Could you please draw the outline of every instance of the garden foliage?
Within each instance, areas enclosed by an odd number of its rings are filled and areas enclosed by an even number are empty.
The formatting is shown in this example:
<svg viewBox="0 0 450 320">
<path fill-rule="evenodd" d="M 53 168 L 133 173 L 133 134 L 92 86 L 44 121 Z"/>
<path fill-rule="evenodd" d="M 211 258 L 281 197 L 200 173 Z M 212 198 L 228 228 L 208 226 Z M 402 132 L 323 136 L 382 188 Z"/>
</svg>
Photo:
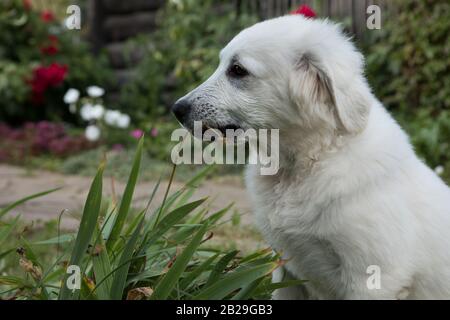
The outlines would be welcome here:
<svg viewBox="0 0 450 320">
<path fill-rule="evenodd" d="M 380 30 L 367 32 L 368 37 L 364 43 L 367 59 L 367 71 L 370 82 L 376 94 L 400 122 L 410 135 L 417 150 L 430 166 L 434 167 L 441 166 L 445 168 L 445 175 L 450 178 L 450 35 L 450 5 L 448 1 L 431 0 L 427 1 L 415 0 L 401 0 L 394 3 L 383 17 L 383 24 Z"/>
<path fill-rule="evenodd" d="M 138 72 L 137 76 L 122 92 L 121 102 L 123 107 L 134 116 L 137 121 L 144 123 L 155 120 L 168 114 L 168 107 L 176 100 L 197 86 L 213 73 L 218 63 L 218 54 L 221 48 L 236 34 L 241 30 L 257 21 L 256 16 L 244 14 L 237 16 L 234 2 L 226 2 L 210 0 L 184 0 L 182 1 L 168 1 L 164 9 L 160 12 L 158 28 L 150 38 L 140 38 L 136 40 L 148 49 L 146 57 L 137 68 Z"/>
<path fill-rule="evenodd" d="M 48 10 L 38 11 L 32 8 L 31 1 L 13 0 L 1 0 L 0 6 L 0 119 L 17 124 L 25 121 L 48 120 L 73 120 L 65 106 L 61 103 L 63 95 L 69 87 L 82 88 L 92 84 L 104 84 L 107 78 L 106 60 L 101 56 L 94 57 L 90 52 L 86 43 L 81 40 L 78 30 L 69 30 L 55 17 L 54 13 Z"/>
</svg>

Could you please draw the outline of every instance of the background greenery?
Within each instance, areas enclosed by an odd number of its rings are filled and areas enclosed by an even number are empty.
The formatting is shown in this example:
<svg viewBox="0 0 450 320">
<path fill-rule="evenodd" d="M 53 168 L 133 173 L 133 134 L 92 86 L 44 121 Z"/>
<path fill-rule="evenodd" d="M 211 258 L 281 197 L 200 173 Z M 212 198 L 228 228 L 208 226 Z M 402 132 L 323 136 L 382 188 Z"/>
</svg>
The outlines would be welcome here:
<svg viewBox="0 0 450 320">
<path fill-rule="evenodd" d="M 449 182 L 450 178 L 450 39 L 450 3 L 445 1 L 429 1 L 408 0 L 395 2 L 395 10 L 386 13 L 381 30 L 370 31 L 362 44 L 366 53 L 367 67 L 367 74 L 370 82 L 377 96 L 393 114 L 410 135 L 412 141 L 418 152 L 432 168 L 439 166 L 444 167 L 444 176 Z"/>
<path fill-rule="evenodd" d="M 0 119 L 13 124 L 19 124 L 25 121 L 50 120 L 57 121 L 63 120 L 72 122 L 77 121 L 64 106 L 62 99 L 64 94 L 68 88 L 73 87 L 83 89 L 92 84 L 106 85 L 110 75 L 105 55 L 93 56 L 90 52 L 88 44 L 80 38 L 80 33 L 68 30 L 52 11 L 45 10 L 39 11 L 27 6 L 25 1 L 17 0 L 5 0 L 0 2 Z M 67 73 L 62 82 L 46 90 L 43 103 L 37 104 L 32 101 L 32 89 L 30 83 L 33 78 L 33 70 L 39 67 L 45 67 L 55 63 L 67 67 Z M 42 50 L 51 46 L 55 50 L 50 52 Z M 47 12 L 47 18 L 43 17 Z"/>
<path fill-rule="evenodd" d="M 356 39 L 357 45 L 364 51 L 366 58 L 366 73 L 374 92 L 406 130 L 420 156 L 433 168 L 437 168 L 446 180 L 450 179 L 450 61 L 449 57 L 450 4 L 442 1 L 399 0 L 383 12 L 382 30 L 367 30 L 361 39 Z M 139 36 L 129 41 L 130 53 L 137 48 L 145 51 L 144 58 L 135 68 L 136 76 L 122 89 L 119 98 L 114 100 L 106 98 L 107 103 L 131 115 L 134 128 L 157 133 L 145 142 L 150 157 L 165 162 L 169 157 L 169 153 L 173 145 L 169 141 L 169 134 L 178 125 L 169 112 L 170 105 L 178 98 L 205 80 L 217 66 L 219 50 L 241 29 L 258 21 L 256 14 L 245 12 L 238 14 L 234 3 L 211 0 L 182 0 L 178 1 L 167 1 L 166 6 L 159 12 L 157 31 L 150 35 Z M 2 29 L 0 36 L 0 118 L 16 125 L 26 120 L 59 119 L 80 127 L 79 121 L 68 113 L 61 100 L 63 94 L 68 87 L 75 87 L 83 90 L 85 85 L 94 84 L 104 86 L 108 94 L 110 73 L 104 55 L 93 56 L 79 34 L 64 32 L 59 21 L 43 24 L 39 11 L 24 11 L 21 0 L 6 0 L 1 3 L 0 25 Z M 38 64 L 44 65 L 55 61 L 69 66 L 68 76 L 62 85 L 51 89 L 46 96 L 46 103 L 38 108 L 30 104 L 30 88 L 23 82 L 32 72 L 32 68 Z M 49 34 L 59 36 L 59 53 L 49 57 L 42 54 L 39 49 Z M 112 133 L 105 145 L 112 146 L 118 143 L 129 145 L 134 139 L 124 139 L 122 134 L 120 139 Z M 341 23 L 348 26 L 348 19 L 342 19 Z"/>
<path fill-rule="evenodd" d="M 136 39 L 148 49 L 144 59 L 136 69 L 140 71 L 135 79 L 123 90 L 121 103 L 126 110 L 131 110 L 136 119 L 146 121 L 150 118 L 167 115 L 167 106 L 188 92 L 211 75 L 218 63 L 218 52 L 239 31 L 257 21 L 256 16 L 244 15 L 237 16 L 234 3 L 209 0 L 186 0 L 182 1 L 168 1 L 166 7 L 160 12 L 158 30 L 149 38 Z"/>
<path fill-rule="evenodd" d="M 450 63 L 449 55 L 450 51 L 450 4 L 442 1 L 405 0 L 395 2 L 388 11 L 383 12 L 382 30 L 368 30 L 361 39 L 356 39 L 357 44 L 363 51 L 366 57 L 366 74 L 375 93 L 409 134 L 412 142 L 419 154 L 430 167 L 437 169 L 446 180 L 450 181 Z M 137 69 L 141 70 L 135 80 L 128 85 L 121 98 L 123 108 L 132 109 L 135 119 L 145 124 L 156 119 L 166 119 L 168 105 L 206 79 L 214 70 L 218 61 L 218 52 L 239 30 L 257 21 L 257 16 L 246 14 L 237 17 L 232 4 L 217 5 L 217 1 L 186 1 L 168 2 L 166 9 L 161 13 L 159 30 L 152 36 L 148 55 Z M 346 26 L 349 22 L 345 19 L 341 22 Z"/>
</svg>

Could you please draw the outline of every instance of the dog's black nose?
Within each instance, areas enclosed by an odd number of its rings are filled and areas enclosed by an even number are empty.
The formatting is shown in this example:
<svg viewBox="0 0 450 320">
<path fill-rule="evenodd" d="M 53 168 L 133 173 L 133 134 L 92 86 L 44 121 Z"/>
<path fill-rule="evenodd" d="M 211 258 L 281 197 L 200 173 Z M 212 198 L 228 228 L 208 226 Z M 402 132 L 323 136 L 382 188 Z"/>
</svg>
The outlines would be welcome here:
<svg viewBox="0 0 450 320">
<path fill-rule="evenodd" d="M 180 100 L 173 105 L 171 110 L 179 121 L 182 123 L 183 123 L 187 116 L 191 108 L 191 107 L 190 103 L 186 100 Z"/>
</svg>

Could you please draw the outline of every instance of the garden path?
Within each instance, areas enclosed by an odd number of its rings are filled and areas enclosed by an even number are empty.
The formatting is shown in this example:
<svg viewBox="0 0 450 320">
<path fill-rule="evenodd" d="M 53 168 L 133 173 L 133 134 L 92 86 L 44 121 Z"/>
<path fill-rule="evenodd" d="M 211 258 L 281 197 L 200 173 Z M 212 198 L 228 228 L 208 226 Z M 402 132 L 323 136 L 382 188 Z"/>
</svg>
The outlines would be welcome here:
<svg viewBox="0 0 450 320">
<path fill-rule="evenodd" d="M 78 218 L 81 211 L 91 182 L 90 177 L 67 175 L 39 170 L 28 170 L 24 168 L 1 164 L 0 169 L 0 207 L 27 196 L 56 187 L 62 187 L 62 189 L 42 197 L 34 199 L 14 209 L 12 215 L 20 214 L 28 221 L 38 223 L 56 219 L 63 210 L 67 210 L 60 223 L 64 229 L 73 229 L 77 227 L 79 222 Z M 243 214 L 241 218 L 241 224 L 246 225 L 251 224 L 252 218 L 248 197 L 241 181 L 233 179 L 229 181 L 225 179 L 225 181 L 207 180 L 195 191 L 194 198 L 209 196 L 211 200 L 210 205 L 211 211 L 221 209 L 234 202 L 234 208 Z M 145 207 L 144 206 L 156 183 L 156 181 L 139 183 L 136 188 L 133 205 Z M 167 181 L 161 183 L 149 212 L 162 202 Z M 111 179 L 104 178 L 104 194 L 112 195 L 112 186 Z M 114 185 L 117 194 L 121 194 L 126 184 L 116 181 Z M 179 189 L 183 184 L 174 181 L 171 191 Z"/>
</svg>

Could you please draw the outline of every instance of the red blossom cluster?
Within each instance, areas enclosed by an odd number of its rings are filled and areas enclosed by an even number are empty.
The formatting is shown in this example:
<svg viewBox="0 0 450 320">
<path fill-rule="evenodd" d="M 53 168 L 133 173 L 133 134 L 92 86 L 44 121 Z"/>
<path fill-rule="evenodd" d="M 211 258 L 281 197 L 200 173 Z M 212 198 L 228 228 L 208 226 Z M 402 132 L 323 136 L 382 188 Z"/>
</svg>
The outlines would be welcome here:
<svg viewBox="0 0 450 320">
<path fill-rule="evenodd" d="M 45 10 L 41 12 L 41 20 L 46 23 L 48 23 L 54 21 L 55 17 L 52 11 L 48 10 Z"/>
<path fill-rule="evenodd" d="M 43 65 L 36 67 L 32 70 L 32 76 L 27 81 L 32 93 L 31 100 L 34 105 L 43 105 L 45 93 L 49 88 L 59 86 L 64 80 L 68 71 L 67 65 L 64 65 L 54 62 L 47 66 Z M 50 56 L 56 55 L 59 51 L 59 40 L 57 36 L 53 35 L 48 35 L 47 39 L 40 45 L 40 50 L 43 55 Z M 48 23 L 55 21 L 55 17 L 53 12 L 49 10 L 43 10 L 40 15 L 41 22 Z M 23 0 L 23 5 L 26 10 L 32 10 L 31 0 Z"/>
<path fill-rule="evenodd" d="M 96 146 L 85 139 L 84 135 L 73 136 L 68 134 L 65 128 L 62 124 L 45 121 L 41 121 L 36 123 L 25 123 L 21 128 L 13 128 L 3 123 L 0 123 L 0 162 L 17 163 L 21 163 L 25 161 L 27 157 L 48 154 L 59 157 L 65 157 Z"/>
<path fill-rule="evenodd" d="M 31 10 L 32 7 L 31 0 L 23 0 L 22 3 L 25 10 L 27 11 Z"/>
<path fill-rule="evenodd" d="M 304 17 L 311 18 L 315 18 L 316 16 L 316 14 L 313 9 L 306 5 L 301 5 L 300 7 L 290 13 L 295 15 L 297 15 L 295 14 L 306 16 Z"/>
<path fill-rule="evenodd" d="M 61 84 L 64 80 L 67 73 L 68 69 L 67 65 L 61 65 L 57 63 L 53 63 L 48 66 L 42 66 L 36 67 L 33 71 L 33 77 L 29 83 L 31 87 L 32 91 L 32 102 L 37 105 L 43 104 L 45 91 L 50 87 L 55 87 Z"/>
<path fill-rule="evenodd" d="M 59 41 L 57 37 L 54 35 L 50 35 L 49 34 L 47 43 L 42 47 L 40 49 L 42 54 L 52 56 L 50 55 L 54 55 L 59 52 L 58 44 L 59 46 Z"/>
</svg>

